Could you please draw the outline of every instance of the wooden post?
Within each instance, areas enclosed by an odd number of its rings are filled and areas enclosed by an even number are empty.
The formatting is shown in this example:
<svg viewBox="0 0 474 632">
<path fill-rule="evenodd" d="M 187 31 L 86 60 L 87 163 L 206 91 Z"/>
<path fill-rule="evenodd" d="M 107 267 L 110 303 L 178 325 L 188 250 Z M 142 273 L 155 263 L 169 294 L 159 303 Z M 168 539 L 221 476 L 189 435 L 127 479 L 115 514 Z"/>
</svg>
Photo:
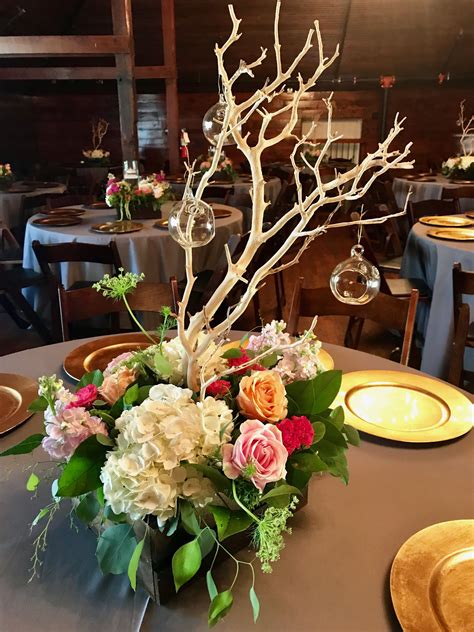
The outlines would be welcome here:
<svg viewBox="0 0 474 632">
<path fill-rule="evenodd" d="M 115 55 L 117 74 L 117 86 L 119 105 L 121 136 L 122 160 L 138 160 L 137 111 L 137 104 L 134 71 L 134 47 L 131 0 L 112 0 L 111 5 L 112 9 L 113 31 L 115 36 L 126 36 L 129 51 Z"/>
<path fill-rule="evenodd" d="M 180 167 L 179 148 L 179 112 L 177 78 L 176 53 L 175 20 L 174 11 L 174 0 L 162 0 L 162 23 L 164 58 L 164 64 L 171 72 L 171 76 L 165 79 L 166 85 L 166 107 L 168 138 L 168 149 L 170 169 L 170 173 L 177 173 Z"/>
</svg>

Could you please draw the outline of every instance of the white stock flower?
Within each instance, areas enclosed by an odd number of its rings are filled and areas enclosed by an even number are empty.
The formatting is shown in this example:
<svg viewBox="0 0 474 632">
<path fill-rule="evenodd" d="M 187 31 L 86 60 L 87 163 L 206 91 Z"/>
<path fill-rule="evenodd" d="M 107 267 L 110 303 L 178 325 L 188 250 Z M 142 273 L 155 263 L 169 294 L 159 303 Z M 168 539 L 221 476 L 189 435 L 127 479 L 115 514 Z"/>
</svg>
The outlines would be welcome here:
<svg viewBox="0 0 474 632">
<path fill-rule="evenodd" d="M 474 164 L 474 156 L 463 155 L 465 156 L 461 156 L 460 161 L 460 165 L 459 165 L 461 169 L 466 170 L 473 164 Z"/>
</svg>

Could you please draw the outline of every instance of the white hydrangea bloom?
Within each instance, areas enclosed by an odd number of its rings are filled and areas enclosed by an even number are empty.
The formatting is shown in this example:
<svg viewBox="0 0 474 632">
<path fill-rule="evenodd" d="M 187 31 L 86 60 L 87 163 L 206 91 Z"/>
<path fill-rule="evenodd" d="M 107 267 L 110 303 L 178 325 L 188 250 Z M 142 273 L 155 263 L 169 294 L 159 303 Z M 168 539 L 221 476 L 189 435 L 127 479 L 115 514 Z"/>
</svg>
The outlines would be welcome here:
<svg viewBox="0 0 474 632">
<path fill-rule="evenodd" d="M 185 379 L 184 370 L 184 365 L 185 351 L 178 337 L 176 337 L 171 340 L 163 343 L 162 348 L 162 353 L 166 360 L 170 363 L 172 370 L 170 376 L 163 376 L 171 383 L 177 385 L 182 385 Z M 227 366 L 226 362 L 221 356 L 220 349 L 212 342 L 199 357 L 199 365 L 205 368 L 204 376 L 206 380 L 216 374 L 223 373 Z M 207 336 L 204 332 L 198 336 L 198 345 L 202 344 Z"/>
<path fill-rule="evenodd" d="M 169 384 L 153 386 L 149 397 L 142 404 L 124 412 L 115 422 L 119 433 L 117 440 L 117 449 L 108 453 L 106 462 L 101 473 L 105 497 L 115 513 L 125 512 L 134 520 L 149 514 L 155 515 L 160 526 L 175 513 L 178 497 L 186 498 L 198 506 L 204 506 L 213 500 L 214 494 L 213 484 L 189 464 L 205 462 L 206 458 L 218 451 L 222 445 L 230 440 L 233 427 L 232 412 L 223 401 L 209 397 L 197 403 L 192 400 L 192 391 Z"/>
</svg>

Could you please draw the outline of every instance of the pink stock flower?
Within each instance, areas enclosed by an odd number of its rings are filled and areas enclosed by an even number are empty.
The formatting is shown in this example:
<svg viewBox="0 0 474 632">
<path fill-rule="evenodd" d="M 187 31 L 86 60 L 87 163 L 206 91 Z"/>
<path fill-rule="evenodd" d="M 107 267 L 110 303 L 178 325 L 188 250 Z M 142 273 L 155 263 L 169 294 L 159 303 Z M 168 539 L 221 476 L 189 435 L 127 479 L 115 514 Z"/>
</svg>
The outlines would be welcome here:
<svg viewBox="0 0 474 632">
<path fill-rule="evenodd" d="M 56 402 L 56 413 L 53 415 L 49 408 L 45 413 L 45 428 L 47 435 L 42 441 L 42 447 L 53 459 L 58 460 L 69 459 L 80 444 L 91 435 L 98 434 L 108 435 L 108 431 L 104 422 L 98 417 L 92 416 L 84 407 L 63 408 L 61 402 Z"/>
<path fill-rule="evenodd" d="M 234 444 L 225 444 L 222 448 L 223 466 L 224 474 L 231 479 L 236 479 L 239 475 L 249 479 L 262 493 L 267 483 L 276 482 L 286 477 L 285 465 L 288 457 L 288 453 L 282 442 L 282 435 L 279 429 L 273 425 L 263 423 L 257 420 L 248 420 L 240 426 L 240 435 Z"/>
<path fill-rule="evenodd" d="M 106 189 L 106 195 L 113 195 L 119 192 L 120 188 L 116 181 L 111 181 L 108 185 Z"/>
<path fill-rule="evenodd" d="M 226 380 L 216 380 L 209 385 L 206 390 L 206 394 L 215 397 L 222 396 L 226 395 L 229 391 L 231 386 L 230 382 Z"/>
<path fill-rule="evenodd" d="M 97 399 L 98 395 L 98 390 L 96 386 L 92 384 L 90 384 L 82 388 L 77 391 L 74 398 L 67 406 L 67 408 L 73 408 L 82 407 L 86 408 L 92 404 Z"/>
<path fill-rule="evenodd" d="M 103 372 L 104 377 L 108 376 L 112 373 L 116 371 L 121 363 L 133 357 L 134 353 L 129 351 L 130 352 L 125 352 L 117 356 L 110 361 Z"/>
<path fill-rule="evenodd" d="M 123 367 L 116 372 L 111 374 L 104 378 L 102 385 L 98 389 L 101 397 L 109 404 L 112 405 L 124 394 L 129 385 L 133 383 L 136 378 L 136 374 L 134 370 Z"/>
</svg>

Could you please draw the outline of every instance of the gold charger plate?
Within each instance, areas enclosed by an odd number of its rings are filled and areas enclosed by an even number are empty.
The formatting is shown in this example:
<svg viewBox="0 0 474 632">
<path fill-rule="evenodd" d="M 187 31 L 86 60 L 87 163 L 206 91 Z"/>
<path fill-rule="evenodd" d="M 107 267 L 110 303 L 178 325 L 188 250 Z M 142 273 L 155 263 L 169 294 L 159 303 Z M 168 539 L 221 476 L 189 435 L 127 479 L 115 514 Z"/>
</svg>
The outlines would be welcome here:
<svg viewBox="0 0 474 632">
<path fill-rule="evenodd" d="M 424 375 L 398 371 L 370 370 L 343 374 L 341 388 L 333 405 L 343 405 L 346 415 L 347 423 L 362 431 L 372 435 L 392 440 L 415 443 L 446 441 L 460 436 L 470 431 L 473 424 L 473 406 L 467 397 L 450 385 Z"/>
<path fill-rule="evenodd" d="M 54 215 L 50 217 L 49 216 L 35 219 L 32 223 L 36 225 L 41 225 L 57 227 L 78 225 L 78 224 L 82 223 L 82 219 L 75 215 Z"/>
<path fill-rule="evenodd" d="M 444 229 L 440 229 L 432 230 L 427 231 L 427 235 L 434 238 L 439 239 L 453 241 L 474 241 L 474 228 L 448 228 Z"/>
<path fill-rule="evenodd" d="M 163 230 L 168 230 L 168 219 L 159 219 L 152 225 L 156 228 Z"/>
<path fill-rule="evenodd" d="M 121 234 L 135 232 L 139 231 L 143 228 L 143 224 L 138 222 L 128 221 L 111 221 L 92 225 L 90 230 L 94 232 L 100 233 L 113 234 Z"/>
<path fill-rule="evenodd" d="M 393 605 L 400 624 L 405 632 L 466 632 L 473 629 L 474 613 L 474 520 L 456 520 L 432 525 L 416 533 L 403 544 L 393 561 L 390 578 L 390 586 Z"/>
<path fill-rule="evenodd" d="M 85 204 L 84 203 L 83 208 L 89 210 L 105 210 L 111 208 L 104 202 L 100 201 L 90 204 Z"/>
<path fill-rule="evenodd" d="M 474 219 L 474 211 L 466 211 L 465 214 L 468 218 L 473 219 Z"/>
<path fill-rule="evenodd" d="M 426 225 L 442 227 L 469 227 L 474 225 L 474 222 L 470 219 L 461 215 L 448 215 L 446 216 L 425 216 L 419 218 L 419 222 Z"/>
<path fill-rule="evenodd" d="M 108 336 L 82 344 L 71 351 L 64 360 L 63 367 L 68 376 L 76 380 L 80 380 L 85 373 L 97 370 L 103 371 L 111 360 L 123 353 L 147 348 L 151 344 L 144 334 L 138 332 L 134 333 Z"/>
<path fill-rule="evenodd" d="M 474 184 L 474 180 L 464 180 L 450 179 L 450 183 L 451 183 L 459 185 L 469 185 L 473 186 Z"/>
<path fill-rule="evenodd" d="M 331 355 L 324 349 L 320 347 L 319 354 L 319 359 L 324 371 L 326 371 L 334 369 L 334 361 Z M 232 348 L 236 348 L 240 346 L 240 339 L 235 341 L 231 341 L 223 345 L 221 348 L 222 353 Z M 242 348 L 246 348 L 248 344 L 248 338 L 242 343 Z"/>
<path fill-rule="evenodd" d="M 224 209 L 217 209 L 213 208 L 213 211 L 215 219 L 221 219 L 230 217 L 232 214 L 232 212 Z"/>
<path fill-rule="evenodd" d="M 41 211 L 41 213 L 50 216 L 58 215 L 63 216 L 78 216 L 84 214 L 85 210 L 81 209 L 64 207 L 65 208 L 57 208 Z"/>
<path fill-rule="evenodd" d="M 36 381 L 32 379 L 18 374 L 0 373 L 0 434 L 6 433 L 19 425 L 28 419 L 33 413 L 28 411 L 28 406 L 38 397 L 38 385 Z"/>
</svg>

